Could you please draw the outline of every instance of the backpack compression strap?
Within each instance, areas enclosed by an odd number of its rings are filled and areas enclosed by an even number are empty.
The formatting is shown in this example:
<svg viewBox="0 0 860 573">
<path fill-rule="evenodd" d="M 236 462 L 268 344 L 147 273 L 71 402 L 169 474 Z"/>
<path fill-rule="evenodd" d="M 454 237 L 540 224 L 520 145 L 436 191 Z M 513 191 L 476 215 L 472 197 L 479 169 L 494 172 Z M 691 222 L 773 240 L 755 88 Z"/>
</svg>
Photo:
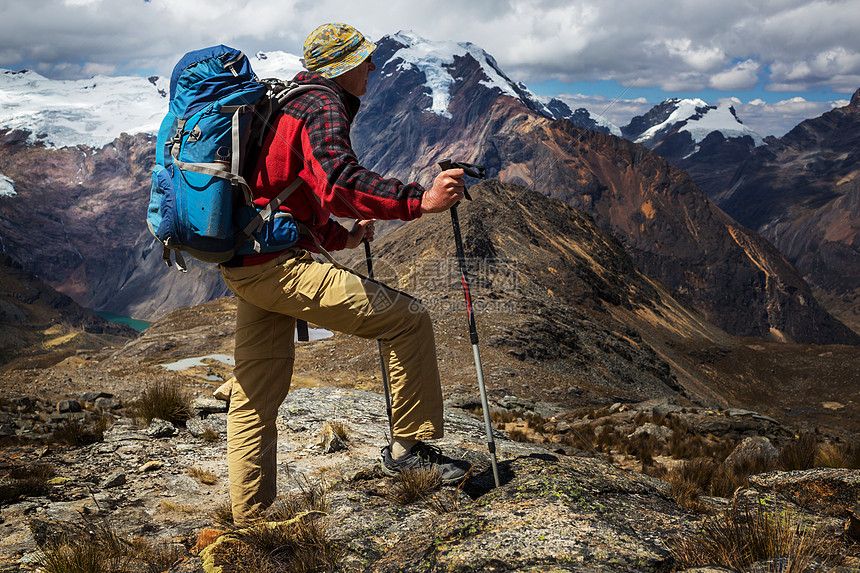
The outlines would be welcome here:
<svg viewBox="0 0 860 573">
<path fill-rule="evenodd" d="M 179 123 L 171 152 L 173 162 L 179 169 L 198 173 L 228 180 L 233 186 L 241 189 L 248 204 L 253 202 L 252 192 L 247 182 L 239 173 L 242 161 L 241 154 L 240 118 L 242 114 L 256 111 L 253 106 L 244 105 L 240 106 L 221 106 L 222 113 L 232 113 L 231 126 L 232 147 L 233 151 L 230 171 L 225 171 L 221 164 L 213 163 L 191 163 L 180 161 L 178 157 L 181 139 L 183 134 L 184 122 Z"/>
</svg>

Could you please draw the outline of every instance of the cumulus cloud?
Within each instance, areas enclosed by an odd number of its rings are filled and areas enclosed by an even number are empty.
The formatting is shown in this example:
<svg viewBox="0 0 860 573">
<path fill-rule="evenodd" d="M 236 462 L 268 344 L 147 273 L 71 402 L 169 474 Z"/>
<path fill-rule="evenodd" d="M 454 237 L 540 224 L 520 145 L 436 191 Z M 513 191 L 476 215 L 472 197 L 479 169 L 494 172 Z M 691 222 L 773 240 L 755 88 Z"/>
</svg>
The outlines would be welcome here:
<svg viewBox="0 0 860 573">
<path fill-rule="evenodd" d="M 755 87 L 759 81 L 758 74 L 760 69 L 760 65 L 752 59 L 747 60 L 739 63 L 727 70 L 714 74 L 710 79 L 709 83 L 711 88 L 724 91 L 739 90 L 746 90 Z"/>
<path fill-rule="evenodd" d="M 619 127 L 627 125 L 633 117 L 644 114 L 653 107 L 653 103 L 649 103 L 645 98 L 624 99 L 621 93 L 618 98 L 611 99 L 606 97 L 582 94 L 562 94 L 557 97 L 563 101 L 573 110 L 585 108 L 593 118 L 602 118 Z"/>
<path fill-rule="evenodd" d="M 515 0 L 438 0 L 432 3 L 361 0 L 345 3 L 340 0 L 283 0 L 276 2 L 261 0 L 37 0 L 21 2 L 4 1 L 0 13 L 0 67 L 37 69 L 46 76 L 62 79 L 82 77 L 99 70 L 126 73 L 156 72 L 167 75 L 182 53 L 211 44 L 228 43 L 251 53 L 260 50 L 280 50 L 299 54 L 304 37 L 318 24 L 329 21 L 349 21 L 373 39 L 405 28 L 432 40 L 471 41 L 489 51 L 512 78 L 529 83 L 554 79 L 566 82 L 611 80 L 626 86 L 659 87 L 667 91 L 709 89 L 740 91 L 761 82 L 771 90 L 828 90 L 848 94 L 860 86 L 860 48 L 856 39 L 860 19 L 855 0 L 784 0 L 774 2 L 691 0 L 669 3 L 658 0 Z"/>
</svg>

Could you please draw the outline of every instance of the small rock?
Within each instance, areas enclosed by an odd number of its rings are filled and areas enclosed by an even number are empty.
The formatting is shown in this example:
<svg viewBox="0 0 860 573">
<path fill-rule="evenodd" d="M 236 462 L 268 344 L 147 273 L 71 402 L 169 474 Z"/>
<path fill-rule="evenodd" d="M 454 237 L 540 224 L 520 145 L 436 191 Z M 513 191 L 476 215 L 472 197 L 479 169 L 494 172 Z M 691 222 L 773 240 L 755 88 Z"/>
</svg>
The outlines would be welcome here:
<svg viewBox="0 0 860 573">
<path fill-rule="evenodd" d="M 12 404 L 22 407 L 26 408 L 30 408 L 36 404 L 35 400 L 29 397 L 20 397 L 11 399 Z"/>
<path fill-rule="evenodd" d="M 499 400 L 498 405 L 503 408 L 510 409 L 515 409 L 534 410 L 536 403 L 531 400 L 516 397 L 516 396 L 509 395 Z"/>
<path fill-rule="evenodd" d="M 126 474 L 120 471 L 109 474 L 101 483 L 99 487 L 106 488 L 110 488 L 119 486 L 124 485 L 127 481 Z"/>
<path fill-rule="evenodd" d="M 659 440 L 667 439 L 672 430 L 670 428 L 663 426 L 659 426 L 650 422 L 642 425 L 629 435 L 628 438 L 633 438 L 642 435 L 648 435 Z"/>
<path fill-rule="evenodd" d="M 139 469 L 139 472 L 142 473 L 153 471 L 160 469 L 164 466 L 163 462 L 155 460 L 144 463 Z"/>
<path fill-rule="evenodd" d="M 655 418 L 664 418 L 671 413 L 681 412 L 684 408 L 680 406 L 675 404 L 658 404 L 653 406 L 652 411 L 652 416 Z"/>
<path fill-rule="evenodd" d="M 848 538 L 852 539 L 855 543 L 860 542 L 860 504 L 858 504 L 848 510 L 848 518 L 845 525 L 845 530 Z"/>
<path fill-rule="evenodd" d="M 827 508 L 831 509 L 853 507 L 860 498 L 860 470 L 840 468 L 814 468 L 807 470 L 798 470 L 785 472 L 777 471 L 750 476 L 749 480 L 752 486 L 759 490 L 771 490 L 793 498 L 809 500 L 809 508 Z"/>
<path fill-rule="evenodd" d="M 74 538 L 86 533 L 84 528 L 79 525 L 54 519 L 32 518 L 27 522 L 34 540 L 39 547 L 43 547 L 47 544 L 52 544 L 68 538 Z"/>
<path fill-rule="evenodd" d="M 725 461 L 726 465 L 738 465 L 744 462 L 759 459 L 769 462 L 773 462 L 779 457 L 779 450 L 766 438 L 758 436 L 744 438 L 742 442 L 729 454 Z"/>
<path fill-rule="evenodd" d="M 471 409 L 481 407 L 481 401 L 479 396 L 473 395 L 458 395 L 445 400 L 445 407 L 448 408 Z"/>
<path fill-rule="evenodd" d="M 206 397 L 199 397 L 192 401 L 191 406 L 195 411 L 201 415 L 216 413 L 227 413 L 228 407 L 225 401 L 219 399 Z"/>
<path fill-rule="evenodd" d="M 74 413 L 81 412 L 82 408 L 79 402 L 75 400 L 62 400 L 57 403 L 56 408 L 58 412 L 63 414 L 70 413 Z"/>
<path fill-rule="evenodd" d="M 110 410 L 117 409 L 121 406 L 121 402 L 117 399 L 110 397 L 100 397 L 95 399 L 94 406 L 102 410 Z"/>
<path fill-rule="evenodd" d="M 168 421 L 157 418 L 153 418 L 145 433 L 149 436 L 157 438 L 174 436 L 177 432 L 176 427 Z"/>
<path fill-rule="evenodd" d="M 113 398 L 113 394 L 108 393 L 104 392 L 85 392 L 79 397 L 79 401 L 85 403 L 95 403 L 97 399 L 102 398 Z"/>
<path fill-rule="evenodd" d="M 208 429 L 220 434 L 226 434 L 227 421 L 226 414 L 213 414 L 208 416 L 204 419 L 196 418 L 189 419 L 186 423 L 186 428 L 192 436 L 200 438 Z"/>
</svg>

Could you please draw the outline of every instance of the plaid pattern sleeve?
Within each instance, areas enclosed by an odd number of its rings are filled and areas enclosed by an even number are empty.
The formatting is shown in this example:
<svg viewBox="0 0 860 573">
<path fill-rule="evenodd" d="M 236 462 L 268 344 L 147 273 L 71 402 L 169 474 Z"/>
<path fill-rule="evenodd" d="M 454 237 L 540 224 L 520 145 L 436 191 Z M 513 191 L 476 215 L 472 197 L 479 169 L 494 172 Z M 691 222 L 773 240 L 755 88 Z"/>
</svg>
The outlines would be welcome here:
<svg viewBox="0 0 860 573">
<path fill-rule="evenodd" d="M 330 93 L 310 92 L 296 99 L 288 113 L 303 121 L 306 138 L 305 162 L 313 174 L 312 181 L 307 181 L 323 208 L 336 216 L 360 219 L 392 219 L 411 220 L 420 216 L 420 201 L 425 189 L 416 183 L 405 184 L 396 179 L 387 179 L 361 166 L 351 146 L 349 135 L 351 119 L 347 108 Z"/>
</svg>

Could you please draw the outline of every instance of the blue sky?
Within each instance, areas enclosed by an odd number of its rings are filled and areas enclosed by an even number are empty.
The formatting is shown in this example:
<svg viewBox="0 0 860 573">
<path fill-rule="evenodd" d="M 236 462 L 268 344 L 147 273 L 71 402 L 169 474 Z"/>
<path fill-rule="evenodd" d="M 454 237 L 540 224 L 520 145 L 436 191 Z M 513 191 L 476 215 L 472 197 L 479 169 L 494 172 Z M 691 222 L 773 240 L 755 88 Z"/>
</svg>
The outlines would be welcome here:
<svg viewBox="0 0 860 573">
<path fill-rule="evenodd" d="M 71 79 L 101 75 L 168 73 L 183 52 L 222 42 L 250 52 L 280 50 L 299 55 L 304 37 L 320 23 L 335 21 L 351 22 L 372 39 L 407 29 L 428 39 L 472 42 L 489 52 L 512 79 L 523 82 L 538 94 L 560 96 L 572 107 L 586 107 L 594 115 L 608 108 L 606 118 L 620 126 L 669 97 L 698 97 L 711 104 L 732 103 L 742 121 L 763 135 L 780 135 L 804 119 L 845 104 L 860 86 L 860 9 L 859 0 L 721 0 L 474 0 L 467 2 L 444 0 L 426 4 L 400 0 L 343 2 L 339 0 L 218 0 L 0 0 L 0 69 L 32 69 L 50 78 Z"/>
</svg>

